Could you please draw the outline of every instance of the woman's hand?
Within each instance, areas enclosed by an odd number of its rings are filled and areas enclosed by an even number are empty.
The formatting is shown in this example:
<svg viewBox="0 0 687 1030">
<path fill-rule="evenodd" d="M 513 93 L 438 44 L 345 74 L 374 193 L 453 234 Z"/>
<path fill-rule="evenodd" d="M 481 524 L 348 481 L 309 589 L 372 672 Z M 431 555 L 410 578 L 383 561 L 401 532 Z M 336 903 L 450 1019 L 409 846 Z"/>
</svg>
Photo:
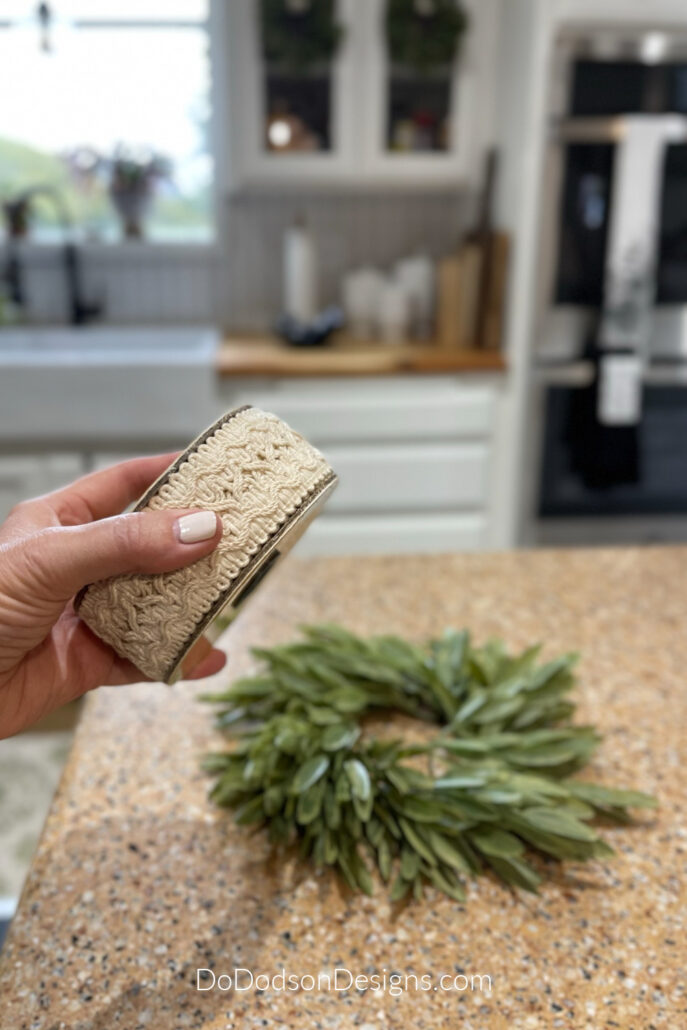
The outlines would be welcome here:
<svg viewBox="0 0 687 1030">
<path fill-rule="evenodd" d="M 116 514 L 136 500 L 173 460 L 174 454 L 131 460 L 80 479 L 69 487 L 17 505 L 0 528 L 0 738 L 18 732 L 55 708 L 99 685 L 132 683 L 147 678 L 93 634 L 74 612 L 72 598 L 83 586 L 100 579 L 127 573 L 160 573 L 186 566 L 213 551 L 221 536 L 221 523 L 213 513 L 165 510 L 124 514 Z M 224 653 L 214 649 L 193 672 L 193 678 L 211 674 L 223 667 Z"/>
</svg>

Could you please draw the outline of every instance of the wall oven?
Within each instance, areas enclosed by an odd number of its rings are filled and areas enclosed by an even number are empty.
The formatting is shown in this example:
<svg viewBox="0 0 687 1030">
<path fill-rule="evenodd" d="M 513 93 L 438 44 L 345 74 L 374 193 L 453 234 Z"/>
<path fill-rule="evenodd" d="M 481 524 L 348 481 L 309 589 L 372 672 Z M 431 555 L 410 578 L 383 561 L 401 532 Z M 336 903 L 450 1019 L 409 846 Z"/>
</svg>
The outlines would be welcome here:
<svg viewBox="0 0 687 1030">
<path fill-rule="evenodd" d="M 687 34 L 652 30 L 632 32 L 596 28 L 562 35 L 557 42 L 551 80 L 550 133 L 540 227 L 540 289 L 535 355 L 540 465 L 535 488 L 534 540 L 542 543 L 611 542 L 615 540 L 687 540 Z"/>
</svg>

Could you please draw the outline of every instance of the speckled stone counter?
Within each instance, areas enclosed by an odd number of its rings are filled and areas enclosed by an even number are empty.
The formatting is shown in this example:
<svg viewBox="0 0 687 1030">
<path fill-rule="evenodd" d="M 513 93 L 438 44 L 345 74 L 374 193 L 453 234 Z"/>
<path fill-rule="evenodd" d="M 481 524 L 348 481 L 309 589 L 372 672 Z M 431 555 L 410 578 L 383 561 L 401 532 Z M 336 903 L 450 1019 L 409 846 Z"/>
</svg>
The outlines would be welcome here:
<svg viewBox="0 0 687 1030">
<path fill-rule="evenodd" d="M 235 828 L 230 814 L 211 808 L 197 758 L 220 743 L 207 708 L 195 696 L 209 684 L 104 689 L 91 695 L 0 963 L 1 1030 L 162 1030 L 279 1027 L 309 1028 L 460 1027 L 469 1030 L 686 1028 L 687 831 L 684 810 L 687 721 L 687 549 L 651 549 L 392 559 L 287 561 L 255 598 L 226 639 L 232 658 L 217 684 L 250 668 L 249 646 L 287 640 L 301 621 L 339 620 L 359 632 L 397 631 L 420 638 L 450 625 L 470 625 L 477 639 L 500 634 L 512 648 L 544 640 L 547 653 L 580 650 L 579 719 L 595 723 L 607 736 L 591 771 L 599 781 L 657 792 L 662 807 L 633 828 L 607 831 L 619 854 L 606 864 L 568 865 L 536 896 L 517 897 L 488 877 L 473 883 L 465 906 L 430 891 L 424 902 L 391 907 L 381 887 L 372 899 L 350 895 L 329 872 L 318 874 L 272 860 L 263 834 Z M 433 986 L 426 991 L 357 990 L 246 990 L 196 990 L 198 968 L 231 975 L 236 967 L 272 977 L 348 970 L 352 975 L 429 974 Z M 445 976 L 491 977 L 491 989 L 433 989 Z"/>
</svg>

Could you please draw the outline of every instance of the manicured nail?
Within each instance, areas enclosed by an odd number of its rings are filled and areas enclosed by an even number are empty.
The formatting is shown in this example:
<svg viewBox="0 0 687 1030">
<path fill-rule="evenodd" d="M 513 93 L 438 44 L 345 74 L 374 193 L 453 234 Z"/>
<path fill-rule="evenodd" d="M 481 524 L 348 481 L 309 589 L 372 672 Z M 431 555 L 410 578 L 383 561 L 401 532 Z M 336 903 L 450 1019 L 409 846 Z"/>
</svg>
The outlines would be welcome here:
<svg viewBox="0 0 687 1030">
<path fill-rule="evenodd" d="M 212 538 L 217 530 L 217 521 L 215 513 L 211 511 L 199 511 L 179 518 L 176 522 L 177 535 L 181 543 L 191 544 Z"/>
</svg>

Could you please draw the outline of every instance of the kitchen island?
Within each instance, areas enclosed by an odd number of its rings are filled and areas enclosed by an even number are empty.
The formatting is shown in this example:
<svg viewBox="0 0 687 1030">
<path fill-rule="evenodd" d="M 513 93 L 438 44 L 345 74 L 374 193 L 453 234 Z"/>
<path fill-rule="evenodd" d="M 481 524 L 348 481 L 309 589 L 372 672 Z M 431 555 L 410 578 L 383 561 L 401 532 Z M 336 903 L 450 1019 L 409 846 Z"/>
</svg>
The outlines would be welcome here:
<svg viewBox="0 0 687 1030">
<path fill-rule="evenodd" d="M 538 896 L 516 896 L 487 876 L 471 884 L 464 906 L 430 890 L 423 901 L 392 906 L 380 884 L 372 898 L 353 895 L 329 872 L 317 872 L 271 857 L 264 833 L 239 828 L 206 800 L 207 782 L 198 765 L 199 754 L 222 745 L 208 707 L 197 702 L 208 683 L 102 689 L 90 697 L 0 961 L 1 1030 L 163 1030 L 271 1027 L 316 1028 L 459 1027 L 471 1030 L 654 1028 L 686 1026 L 687 831 L 684 821 L 687 703 L 684 679 L 687 666 L 687 549 L 668 548 L 392 558 L 286 560 L 243 612 L 227 638 L 229 667 L 211 681 L 214 688 L 252 668 L 249 646 L 290 640 L 303 621 L 339 620 L 358 633 L 399 632 L 419 639 L 450 626 L 470 626 L 476 641 L 496 634 L 514 649 L 543 640 L 546 655 L 579 650 L 578 721 L 594 723 L 606 737 L 588 772 L 599 782 L 657 793 L 661 807 L 631 827 L 605 831 L 618 853 L 611 861 L 555 868 Z M 232 975 L 235 967 L 271 977 L 348 970 L 352 975 L 429 974 L 430 990 L 266 990 L 196 990 L 198 968 Z M 437 988 L 447 974 L 454 989 Z"/>
</svg>

